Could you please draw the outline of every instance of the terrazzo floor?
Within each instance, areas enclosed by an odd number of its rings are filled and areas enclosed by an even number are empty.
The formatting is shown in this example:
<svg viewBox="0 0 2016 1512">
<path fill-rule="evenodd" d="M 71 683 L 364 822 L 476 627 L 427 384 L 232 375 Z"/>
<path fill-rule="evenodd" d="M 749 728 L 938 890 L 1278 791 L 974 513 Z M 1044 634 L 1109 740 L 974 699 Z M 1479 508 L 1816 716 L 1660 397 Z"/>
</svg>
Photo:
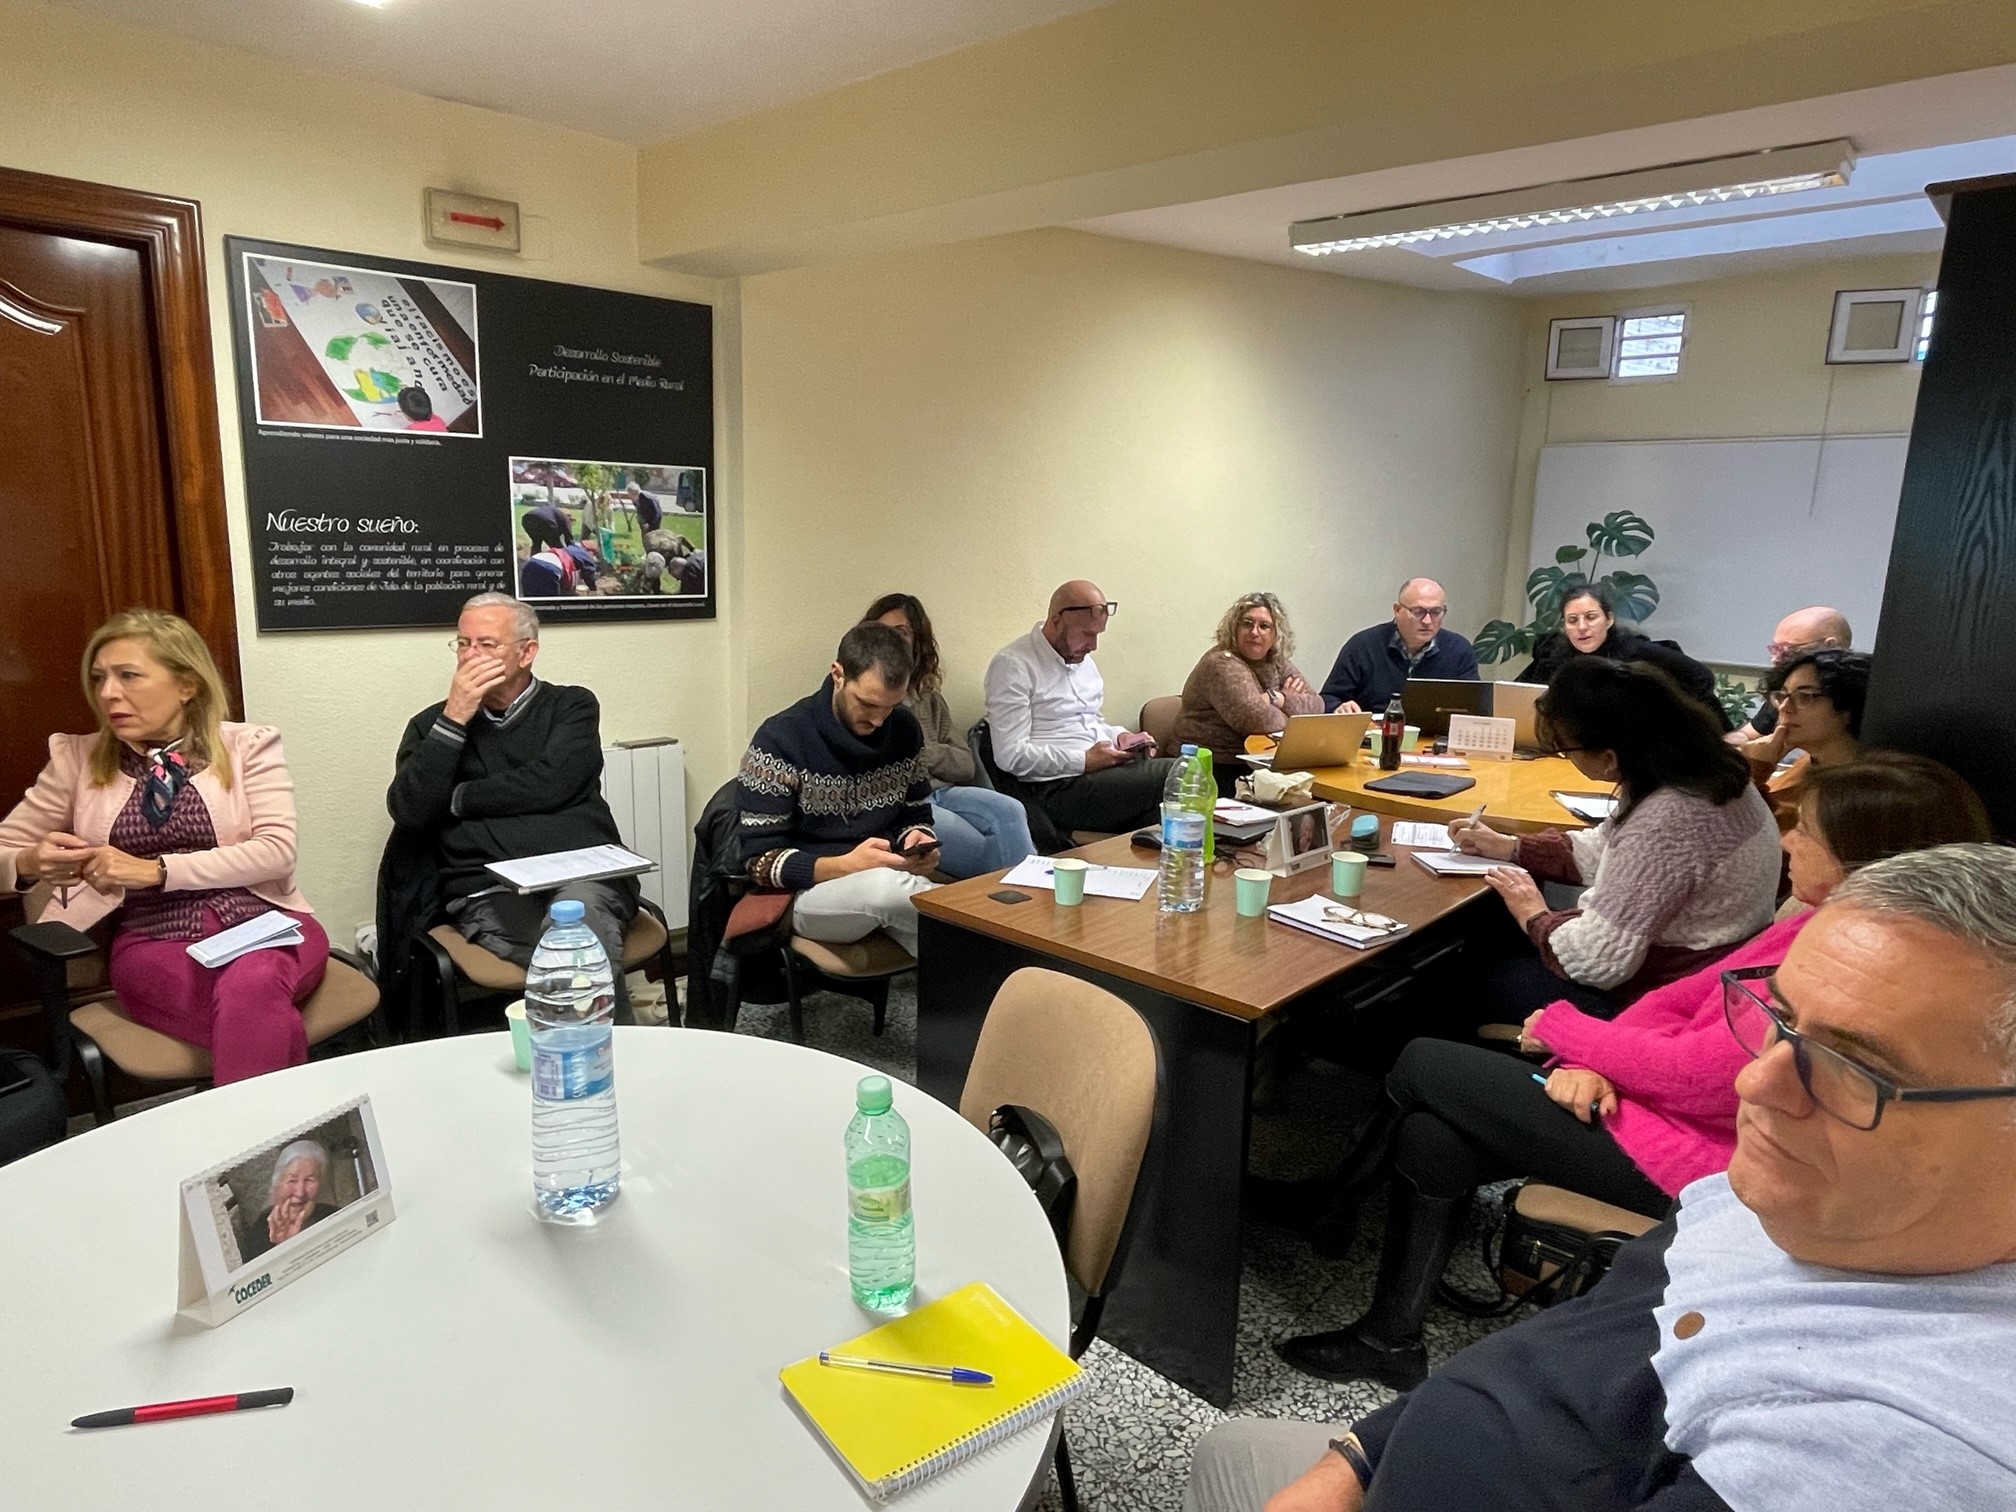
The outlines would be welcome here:
<svg viewBox="0 0 2016 1512">
<path fill-rule="evenodd" d="M 1325 1260 L 1298 1236 L 1253 1222 L 1247 1225 L 1232 1414 L 1300 1418 L 1346 1424 L 1391 1398 L 1390 1391 L 1367 1384 L 1337 1385 L 1298 1374 L 1276 1356 L 1271 1345 L 1283 1336 L 1343 1326 L 1369 1304 L 1384 1213 L 1368 1205 L 1359 1240 L 1345 1260 Z M 1197 1438 L 1228 1414 L 1100 1340 L 1083 1359 L 1093 1387 L 1066 1416 L 1081 1505 L 1095 1512 L 1175 1512 L 1180 1507 L 1187 1470 Z M 1318 1060 L 1280 1082 L 1267 1112 L 1255 1112 L 1252 1167 L 1258 1174 L 1292 1178 L 1314 1173 L 1338 1158 L 1377 1084 Z M 878 1038 L 870 1033 L 870 1010 L 858 1000 L 824 992 L 806 998 L 807 1043 L 915 1084 L 915 987 L 907 977 L 892 985 L 886 1032 Z M 1503 1323 L 1474 1320 L 1438 1305 L 1427 1321 L 1431 1366 Z M 1449 1277 L 1473 1296 L 1490 1292 L 1474 1234 L 1460 1246 Z M 738 1032 L 788 1040 L 788 1016 L 783 1006 L 744 1005 Z M 1059 1512 L 1054 1482 L 1036 1505 L 1038 1512 Z"/>
</svg>

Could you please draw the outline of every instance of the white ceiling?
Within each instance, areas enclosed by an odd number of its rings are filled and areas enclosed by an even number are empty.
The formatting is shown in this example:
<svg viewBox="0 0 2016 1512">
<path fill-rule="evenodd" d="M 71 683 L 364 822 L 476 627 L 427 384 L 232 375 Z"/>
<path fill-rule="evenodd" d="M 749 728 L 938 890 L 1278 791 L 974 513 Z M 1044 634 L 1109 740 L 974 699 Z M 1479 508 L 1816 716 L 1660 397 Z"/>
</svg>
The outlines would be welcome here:
<svg viewBox="0 0 2016 1512">
<path fill-rule="evenodd" d="M 1936 250 L 1944 240 L 1939 218 L 1921 191 L 1930 182 L 2016 171 L 2016 65 L 1571 141 L 1266 190 L 1079 222 L 1079 230 L 1343 275 L 1441 289 L 1470 289 L 1539 296 L 1667 285 L 1835 257 Z M 1544 227 L 1407 247 L 1313 257 L 1289 249 L 1289 225 L 1297 220 L 1483 194 L 1766 148 L 1844 137 L 1856 144 L 1859 159 L 1848 186 L 1775 198 L 1634 215 L 1627 220 Z"/>
<path fill-rule="evenodd" d="M 361 78 L 642 145 L 766 109 L 1108 3 L 1104 0 L 629 0 L 384 0 L 381 9 L 346 0 L 55 0 L 71 9 L 263 54 L 343 77 Z"/>
</svg>

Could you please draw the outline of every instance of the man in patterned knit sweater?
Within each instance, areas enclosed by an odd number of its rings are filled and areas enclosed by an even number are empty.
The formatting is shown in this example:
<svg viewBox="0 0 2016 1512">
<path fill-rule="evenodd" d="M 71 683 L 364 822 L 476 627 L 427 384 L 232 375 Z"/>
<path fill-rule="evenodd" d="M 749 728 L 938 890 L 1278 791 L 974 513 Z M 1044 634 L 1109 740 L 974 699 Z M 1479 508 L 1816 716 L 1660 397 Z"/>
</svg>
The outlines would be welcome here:
<svg viewBox="0 0 2016 1512">
<path fill-rule="evenodd" d="M 746 872 L 761 886 L 795 891 L 794 928 L 809 939 L 851 943 L 881 928 L 914 956 L 919 930 L 912 898 L 933 885 L 924 878 L 938 860 L 921 728 L 903 703 L 914 665 L 908 646 L 893 628 L 873 622 L 855 625 L 843 638 L 828 678 L 812 694 L 765 721 L 754 736 L 738 770 L 738 846 Z"/>
</svg>

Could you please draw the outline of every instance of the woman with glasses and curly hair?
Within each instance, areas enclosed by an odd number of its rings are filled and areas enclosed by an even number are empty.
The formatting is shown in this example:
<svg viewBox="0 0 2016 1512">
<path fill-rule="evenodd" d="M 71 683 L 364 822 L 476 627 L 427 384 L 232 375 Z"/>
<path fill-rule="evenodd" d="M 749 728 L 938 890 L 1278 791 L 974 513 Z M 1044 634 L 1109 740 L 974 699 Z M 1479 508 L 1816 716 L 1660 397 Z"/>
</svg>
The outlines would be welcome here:
<svg viewBox="0 0 2016 1512">
<path fill-rule="evenodd" d="M 906 593 L 889 593 L 872 602 L 862 619 L 890 626 L 910 645 L 915 667 L 904 702 L 918 720 L 924 734 L 924 757 L 932 784 L 933 825 L 940 843 L 939 870 L 956 879 L 1013 866 L 1035 851 L 1025 809 L 1018 799 L 975 783 L 978 767 L 954 723 L 942 691 L 942 663 L 931 621 L 920 600 Z"/>
<path fill-rule="evenodd" d="M 51 735 L 49 764 L 0 828 L 0 887 L 40 893 L 40 918 L 83 929 L 113 919 L 108 978 L 126 1014 L 136 1022 L 211 1051 L 214 1081 L 221 1084 L 304 1062 L 306 1033 L 298 1007 L 320 984 L 328 958 L 328 938 L 294 884 L 296 829 L 293 787 L 276 729 L 226 721 L 227 690 L 195 627 L 172 613 L 129 609 L 92 635 L 81 660 L 85 696 L 99 723 L 95 735 Z M 302 935 L 300 943 L 251 952 L 213 970 L 194 961 L 186 946 L 276 909 L 291 915 Z"/>
<path fill-rule="evenodd" d="M 1210 750 L 1221 793 L 1230 797 L 1240 767 L 1236 759 L 1248 734 L 1280 734 L 1290 715 L 1323 713 L 1323 700 L 1290 659 L 1295 638 L 1285 609 L 1274 594 L 1258 590 L 1241 595 L 1221 617 L 1213 645 L 1190 672 L 1182 692 L 1182 706 L 1175 727 L 1175 740 Z"/>
</svg>

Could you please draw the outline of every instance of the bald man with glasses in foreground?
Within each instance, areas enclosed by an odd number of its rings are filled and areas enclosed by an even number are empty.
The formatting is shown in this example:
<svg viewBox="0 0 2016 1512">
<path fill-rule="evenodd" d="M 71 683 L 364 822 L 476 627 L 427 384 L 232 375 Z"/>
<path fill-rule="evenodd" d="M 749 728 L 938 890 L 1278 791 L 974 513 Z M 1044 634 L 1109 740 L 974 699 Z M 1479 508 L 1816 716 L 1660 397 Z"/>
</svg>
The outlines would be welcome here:
<svg viewBox="0 0 2016 1512">
<path fill-rule="evenodd" d="M 1754 1058 L 1738 1075 L 1738 1143 L 1728 1172 L 1691 1183 L 1668 1221 L 1622 1249 L 1610 1274 L 1591 1292 L 1459 1352 L 1422 1386 L 1344 1429 L 1235 1420 L 1206 1435 L 1194 1464 L 1185 1512 L 1433 1512 L 1486 1507 L 1505 1512 L 1571 1507 L 1583 1512 L 1843 1512 L 1854 1508 L 2016 1508 L 2016 1133 L 2016 849 L 1959 844 L 1894 857 L 1863 868 L 1833 893 L 1776 970 L 1726 973 L 1725 1010 L 1733 1035 Z"/>
<path fill-rule="evenodd" d="M 1345 642 L 1321 691 L 1326 710 L 1333 712 L 1382 712 L 1410 679 L 1478 680 L 1480 670 L 1470 641 L 1444 627 L 1448 610 L 1445 589 L 1432 579 L 1417 577 L 1403 583 L 1394 603 L 1392 620 L 1363 629 Z"/>
</svg>

